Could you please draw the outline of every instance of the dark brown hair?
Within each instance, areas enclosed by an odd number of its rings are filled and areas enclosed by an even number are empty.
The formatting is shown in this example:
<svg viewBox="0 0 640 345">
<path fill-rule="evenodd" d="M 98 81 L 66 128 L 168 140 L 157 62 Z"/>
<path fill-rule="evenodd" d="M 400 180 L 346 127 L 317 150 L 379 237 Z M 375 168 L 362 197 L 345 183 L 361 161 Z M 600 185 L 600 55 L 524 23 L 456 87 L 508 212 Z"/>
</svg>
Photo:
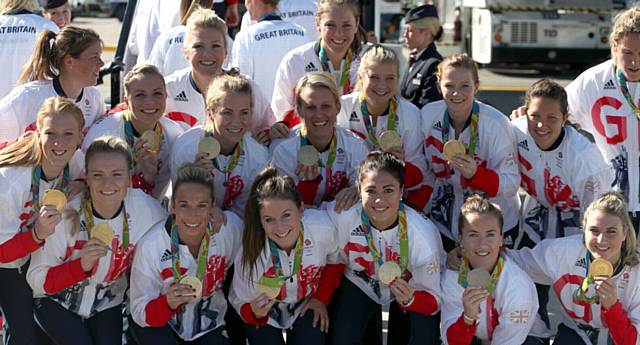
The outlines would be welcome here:
<svg viewBox="0 0 640 345">
<path fill-rule="evenodd" d="M 377 172 L 382 171 L 389 173 L 398 181 L 401 188 L 403 187 L 404 177 L 404 163 L 392 154 L 387 152 L 378 151 L 374 151 L 369 153 L 365 159 L 361 161 L 358 167 L 356 185 L 359 191 L 360 185 L 366 174 L 375 171 Z"/>
<path fill-rule="evenodd" d="M 459 236 L 462 236 L 464 226 L 469 224 L 466 217 L 471 214 L 488 215 L 495 217 L 498 222 L 500 234 L 502 233 L 503 221 L 503 215 L 501 210 L 498 205 L 494 204 L 490 200 L 483 196 L 478 194 L 474 194 L 465 199 L 461 207 L 458 219 L 458 232 Z"/>
</svg>

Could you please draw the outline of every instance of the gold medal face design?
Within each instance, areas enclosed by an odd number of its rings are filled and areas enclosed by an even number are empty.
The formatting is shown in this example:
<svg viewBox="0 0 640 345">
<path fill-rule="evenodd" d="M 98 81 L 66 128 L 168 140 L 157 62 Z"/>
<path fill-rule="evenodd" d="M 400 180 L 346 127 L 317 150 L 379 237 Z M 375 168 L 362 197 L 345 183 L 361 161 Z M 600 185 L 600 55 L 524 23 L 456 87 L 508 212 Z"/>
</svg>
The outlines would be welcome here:
<svg viewBox="0 0 640 345">
<path fill-rule="evenodd" d="M 401 276 L 402 272 L 400 266 L 396 262 L 392 261 L 387 261 L 379 268 L 378 275 L 379 279 L 383 284 L 388 285 L 392 282 L 397 278 Z"/>
<path fill-rule="evenodd" d="M 379 143 L 382 150 L 389 152 L 392 148 L 396 147 L 400 147 L 402 144 L 402 140 L 400 135 L 397 131 L 393 130 L 389 130 L 382 133 L 379 139 Z"/>
<path fill-rule="evenodd" d="M 297 159 L 299 163 L 305 166 L 311 166 L 316 165 L 320 157 L 320 154 L 314 146 L 310 145 L 305 145 L 299 148 Z"/>
<path fill-rule="evenodd" d="M 201 280 L 194 276 L 183 276 L 180 280 L 179 284 L 183 284 L 191 286 L 194 291 L 195 289 L 194 295 L 196 298 L 201 297 L 202 293 L 203 286 Z"/>
<path fill-rule="evenodd" d="M 50 205 L 55 206 L 58 212 L 63 212 L 65 208 L 67 203 L 67 199 L 65 194 L 59 190 L 53 189 L 45 190 L 44 196 L 42 201 L 43 205 Z"/>
<path fill-rule="evenodd" d="M 260 294 L 264 293 L 269 299 L 274 299 L 279 295 L 280 291 L 280 287 L 274 287 L 269 285 L 263 284 L 258 284 L 257 289 L 258 293 Z"/>
<path fill-rule="evenodd" d="M 151 151 L 158 151 L 160 147 L 160 138 L 155 131 L 151 130 L 146 130 L 140 138 L 145 140 L 144 148 Z"/>
<path fill-rule="evenodd" d="M 91 230 L 91 238 L 95 238 L 107 245 L 111 245 L 112 241 L 114 237 L 114 232 L 110 225 L 105 223 L 101 223 L 94 226 Z"/>
<path fill-rule="evenodd" d="M 463 143 L 457 140 L 451 140 L 446 143 L 445 144 L 443 148 L 443 153 L 447 160 L 452 160 L 457 154 L 464 155 L 466 154 L 466 149 Z"/>
<path fill-rule="evenodd" d="M 198 150 L 199 153 L 206 153 L 205 159 L 215 159 L 219 155 L 220 151 L 220 145 L 218 141 L 213 137 L 209 136 L 205 136 L 199 143 Z"/>
<path fill-rule="evenodd" d="M 481 269 L 474 269 L 468 273 L 467 279 L 467 283 L 469 287 L 478 287 L 486 289 L 489 285 L 491 277 L 490 273 L 488 271 Z"/>
<path fill-rule="evenodd" d="M 601 276 L 607 277 L 611 277 L 613 273 L 613 267 L 610 262 L 604 259 L 599 258 L 592 261 L 589 270 L 590 275 L 594 277 Z"/>
</svg>

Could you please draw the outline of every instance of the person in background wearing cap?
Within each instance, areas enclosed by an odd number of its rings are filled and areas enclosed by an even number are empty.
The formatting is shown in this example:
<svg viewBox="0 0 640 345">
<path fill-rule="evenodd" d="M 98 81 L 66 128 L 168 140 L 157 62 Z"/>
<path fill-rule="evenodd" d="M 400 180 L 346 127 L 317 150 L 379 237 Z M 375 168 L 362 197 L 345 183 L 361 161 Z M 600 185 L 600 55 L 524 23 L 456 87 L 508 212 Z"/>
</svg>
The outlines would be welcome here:
<svg viewBox="0 0 640 345">
<path fill-rule="evenodd" d="M 409 65 L 401 82 L 401 95 L 418 107 L 421 108 L 426 104 L 433 101 L 441 100 L 442 97 L 436 85 L 437 84 L 435 72 L 438 64 L 443 59 L 436 47 L 434 42 L 442 36 L 442 28 L 439 21 L 436 7 L 432 5 L 423 5 L 410 10 L 405 17 L 405 25 L 404 36 L 407 47 L 411 50 L 409 61 Z"/>
<path fill-rule="evenodd" d="M 43 14 L 44 18 L 48 19 L 53 22 L 61 29 L 65 26 L 70 24 L 71 20 L 71 6 L 67 0 L 47 0 L 43 7 Z"/>
</svg>

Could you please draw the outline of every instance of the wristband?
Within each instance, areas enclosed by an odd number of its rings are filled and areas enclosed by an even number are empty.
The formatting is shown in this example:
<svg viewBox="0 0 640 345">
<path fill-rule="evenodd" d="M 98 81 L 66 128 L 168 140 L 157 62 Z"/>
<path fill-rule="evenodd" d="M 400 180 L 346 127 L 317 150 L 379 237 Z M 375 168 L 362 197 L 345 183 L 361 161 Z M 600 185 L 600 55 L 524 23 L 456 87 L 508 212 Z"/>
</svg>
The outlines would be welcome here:
<svg viewBox="0 0 640 345">
<path fill-rule="evenodd" d="M 473 318 L 468 317 L 467 315 L 463 313 L 463 317 L 465 321 L 472 322 L 472 326 L 476 324 L 477 322 L 477 320 Z"/>
<path fill-rule="evenodd" d="M 38 242 L 42 242 L 46 239 L 43 239 L 39 238 L 39 237 L 35 228 L 34 226 L 33 232 L 34 236 Z"/>
<path fill-rule="evenodd" d="M 415 294 L 413 294 L 408 302 L 404 303 L 400 302 L 400 305 L 405 308 L 409 306 L 413 303 L 415 298 Z"/>
</svg>

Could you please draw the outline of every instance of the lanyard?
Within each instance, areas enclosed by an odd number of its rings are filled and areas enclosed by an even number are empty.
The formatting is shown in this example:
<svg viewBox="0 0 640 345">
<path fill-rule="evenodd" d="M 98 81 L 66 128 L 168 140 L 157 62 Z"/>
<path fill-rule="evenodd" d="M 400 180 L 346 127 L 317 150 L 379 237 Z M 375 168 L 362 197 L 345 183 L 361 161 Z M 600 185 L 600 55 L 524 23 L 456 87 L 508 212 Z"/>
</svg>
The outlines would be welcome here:
<svg viewBox="0 0 640 345">
<path fill-rule="evenodd" d="M 230 178 L 233 171 L 237 166 L 239 162 L 240 157 L 243 153 L 243 140 L 241 139 L 236 146 L 231 156 L 231 159 L 227 167 L 223 169 L 217 157 L 212 160 L 214 167 L 224 175 L 225 181 L 224 183 L 225 187 L 225 196 L 223 202 L 223 209 L 227 209 L 230 207 L 232 200 L 228 200 L 231 198 L 231 183 L 229 183 Z M 213 131 L 206 131 L 204 136 L 212 137 L 214 136 Z"/>
<path fill-rule="evenodd" d="M 363 121 L 365 125 L 368 135 L 369 139 L 374 146 L 374 147 L 379 148 L 380 146 L 375 131 L 373 127 L 370 113 L 367 106 L 364 93 L 360 93 L 360 109 L 363 116 Z M 392 131 L 396 130 L 397 124 L 397 108 L 398 102 L 395 96 L 390 100 L 388 117 L 387 124 L 387 130 Z"/>
<path fill-rule="evenodd" d="M 403 203 L 400 203 L 398 212 L 400 245 L 400 266 L 403 273 L 408 268 L 408 243 L 407 230 L 406 211 Z M 383 265 L 385 260 L 379 250 L 375 245 L 372 233 L 370 230 L 371 225 L 370 224 L 369 218 L 364 208 L 361 213 L 361 226 L 367 240 L 368 246 L 373 257 L 379 266 Z"/>
<path fill-rule="evenodd" d="M 135 131 L 131 121 L 131 111 L 128 109 L 124 111 L 124 123 L 125 137 L 126 141 L 129 146 L 132 153 L 135 158 L 135 152 L 134 145 L 136 136 L 134 135 Z M 158 121 L 153 129 L 160 139 L 160 143 L 164 142 L 164 133 L 163 128 L 160 122 Z"/>
<path fill-rule="evenodd" d="M 42 178 L 43 172 L 41 165 L 37 165 L 33 167 L 32 172 L 31 188 L 33 209 L 36 213 L 40 213 L 40 182 Z M 69 168 L 68 163 L 64 168 L 62 176 L 62 180 L 56 183 L 56 187 L 60 188 L 63 193 L 67 195 L 69 190 L 70 176 Z"/>
<path fill-rule="evenodd" d="M 318 158 L 318 167 L 325 167 L 325 191 L 322 200 L 326 200 L 332 192 L 330 184 L 331 179 L 333 174 L 332 167 L 336 157 L 338 137 L 337 131 L 334 128 L 329 151 L 326 164 L 324 164 L 321 157 Z M 305 126 L 302 126 L 300 130 L 300 142 L 301 146 L 311 145 L 311 144 L 307 136 L 307 131 Z M 312 200 L 315 200 L 315 192 Z"/>
<path fill-rule="evenodd" d="M 479 107 L 478 103 L 474 100 L 473 104 L 471 116 L 471 132 L 470 141 L 468 147 L 469 156 L 473 159 L 478 135 Z M 450 116 L 448 110 L 445 110 L 444 118 L 443 120 L 444 124 L 442 127 L 442 143 L 444 144 L 448 141 L 450 124 Z"/>
<path fill-rule="evenodd" d="M 180 272 L 180 264 L 179 241 L 178 227 L 175 223 L 175 216 L 169 218 L 165 224 L 165 228 L 170 226 L 170 228 L 172 263 L 172 268 L 174 281 L 179 282 L 183 275 Z M 196 277 L 201 281 L 203 281 L 205 275 L 208 257 L 209 244 L 212 234 L 209 223 L 207 224 L 204 235 L 202 239 L 198 253 L 198 264 L 196 273 Z"/>
<path fill-rule="evenodd" d="M 578 289 L 574 292 L 573 296 L 573 300 L 585 302 L 589 304 L 599 303 L 599 295 L 595 294 L 589 298 L 586 294 L 589 290 L 589 286 L 595 282 L 594 278 L 590 272 L 590 266 L 592 259 L 591 253 L 587 250 L 585 255 L 586 269 L 586 276 Z"/>
<path fill-rule="evenodd" d="M 300 270 L 301 266 L 302 254 L 304 246 L 304 226 L 302 222 L 300 222 L 300 230 L 298 239 L 296 243 L 293 269 L 290 276 L 284 276 L 280 259 L 278 248 L 274 241 L 268 239 L 271 260 L 274 268 L 274 277 L 267 277 L 263 276 L 259 279 L 261 284 L 273 287 L 279 287 L 283 285 L 287 279 L 294 277 Z"/>
<path fill-rule="evenodd" d="M 87 227 L 87 230 L 89 234 L 89 238 L 91 238 L 91 229 L 94 227 L 92 202 L 90 198 L 84 201 L 83 212 Z M 126 210 L 123 205 L 122 211 L 123 213 L 123 231 L 122 248 L 117 250 L 117 253 L 120 254 L 124 252 L 128 248 L 129 244 L 129 236 L 128 219 L 127 215 Z"/>
<path fill-rule="evenodd" d="M 628 89 L 627 83 L 622 71 L 619 67 L 616 67 L 616 75 L 620 90 L 627 102 L 638 119 L 640 119 L 640 110 L 634 102 L 632 98 Z"/>
<path fill-rule="evenodd" d="M 351 49 L 349 49 L 346 54 L 343 65 L 342 66 L 341 77 L 337 86 L 339 86 L 339 91 L 342 91 L 341 95 L 345 95 L 351 93 L 351 88 L 349 75 L 353 59 L 353 53 Z M 320 43 L 319 57 L 324 72 L 330 72 L 331 69 L 329 60 L 324 47 L 324 44 Z"/>
<path fill-rule="evenodd" d="M 489 284 L 486 289 L 490 295 L 494 293 L 497 283 L 504 266 L 504 259 L 501 253 L 498 258 L 497 263 L 492 272 L 490 277 Z M 468 277 L 469 266 L 468 262 L 466 258 L 464 258 L 461 263 L 459 273 L 458 282 L 462 287 L 467 288 L 468 286 L 467 275 Z"/>
</svg>

